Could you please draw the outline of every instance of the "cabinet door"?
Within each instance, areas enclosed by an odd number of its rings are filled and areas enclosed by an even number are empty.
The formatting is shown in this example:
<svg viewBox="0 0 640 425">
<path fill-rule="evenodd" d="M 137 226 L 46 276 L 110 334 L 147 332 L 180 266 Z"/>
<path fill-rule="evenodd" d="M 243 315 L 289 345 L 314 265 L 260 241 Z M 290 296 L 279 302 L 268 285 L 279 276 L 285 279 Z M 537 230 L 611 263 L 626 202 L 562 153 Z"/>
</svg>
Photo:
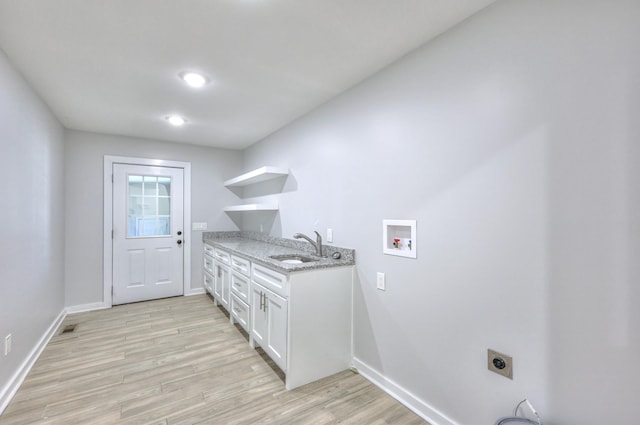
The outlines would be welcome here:
<svg viewBox="0 0 640 425">
<path fill-rule="evenodd" d="M 254 342 L 264 348 L 265 348 L 265 344 L 267 332 L 267 314 L 264 308 L 264 300 L 263 298 L 265 289 L 258 284 L 252 283 L 250 293 L 251 300 L 250 304 L 251 318 L 250 323 L 251 329 L 251 333 Z"/>
<path fill-rule="evenodd" d="M 220 266 L 221 276 L 221 302 L 226 309 L 230 311 L 230 270 L 228 266 Z"/>
<path fill-rule="evenodd" d="M 220 263 L 216 259 L 215 264 L 215 273 L 214 296 L 218 302 L 224 306 L 225 308 L 229 309 L 230 291 L 230 274 L 229 267 Z"/>
<path fill-rule="evenodd" d="M 221 302 L 222 296 L 222 271 L 221 273 L 222 266 L 217 262 L 215 262 L 214 267 L 214 278 L 213 295 L 217 301 Z"/>
<path fill-rule="evenodd" d="M 281 369 L 286 372 L 287 368 L 287 335 L 288 313 L 288 301 L 272 292 L 265 289 L 265 293 L 266 299 L 265 304 L 267 319 L 267 344 L 263 348 Z"/>
</svg>

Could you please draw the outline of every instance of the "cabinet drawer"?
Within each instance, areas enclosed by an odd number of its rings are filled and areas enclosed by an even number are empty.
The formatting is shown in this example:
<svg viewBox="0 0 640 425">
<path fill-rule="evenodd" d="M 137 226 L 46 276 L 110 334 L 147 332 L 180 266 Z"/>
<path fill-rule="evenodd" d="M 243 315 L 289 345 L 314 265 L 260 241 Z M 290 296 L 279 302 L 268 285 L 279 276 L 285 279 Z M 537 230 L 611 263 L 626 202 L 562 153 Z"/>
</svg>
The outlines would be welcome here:
<svg viewBox="0 0 640 425">
<path fill-rule="evenodd" d="M 231 294 L 231 304 L 230 313 L 237 322 L 239 324 L 245 329 L 245 331 L 249 332 L 249 307 L 234 294 Z"/>
<path fill-rule="evenodd" d="M 211 275 L 205 271 L 203 274 L 203 285 L 206 291 L 207 291 L 212 295 L 213 295 L 214 285 L 214 279 L 212 275 Z"/>
<path fill-rule="evenodd" d="M 253 264 L 252 271 L 252 280 L 266 288 L 271 290 L 275 293 L 285 298 L 288 298 L 287 276 L 257 264 Z"/>
<path fill-rule="evenodd" d="M 214 247 L 205 243 L 204 246 L 204 254 L 210 256 L 210 257 L 214 257 Z"/>
<path fill-rule="evenodd" d="M 212 275 L 214 274 L 214 260 L 206 255 L 203 256 L 204 260 L 204 270 Z"/>
<path fill-rule="evenodd" d="M 249 304 L 249 278 L 234 271 L 231 276 L 231 287 L 232 293 L 236 295 L 240 299 L 247 304 Z"/>
<path fill-rule="evenodd" d="M 246 276 L 250 276 L 251 272 L 251 265 L 250 261 L 243 258 L 235 255 L 231 255 L 231 265 L 232 269 Z"/>
<path fill-rule="evenodd" d="M 227 252 L 216 248 L 214 251 L 214 258 L 221 263 L 228 265 L 230 264 L 230 254 Z"/>
</svg>

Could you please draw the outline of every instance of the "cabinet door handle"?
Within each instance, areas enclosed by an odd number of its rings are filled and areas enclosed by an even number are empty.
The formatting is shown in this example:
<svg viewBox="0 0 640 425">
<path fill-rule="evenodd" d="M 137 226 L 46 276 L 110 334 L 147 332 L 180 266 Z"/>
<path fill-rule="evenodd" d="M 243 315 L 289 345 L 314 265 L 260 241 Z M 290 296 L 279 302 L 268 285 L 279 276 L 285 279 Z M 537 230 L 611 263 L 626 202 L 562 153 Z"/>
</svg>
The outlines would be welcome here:
<svg viewBox="0 0 640 425">
<path fill-rule="evenodd" d="M 264 295 L 261 291 L 260 294 L 260 309 L 261 311 L 263 310 L 264 300 L 263 302 L 264 298 L 263 299 Z"/>
</svg>

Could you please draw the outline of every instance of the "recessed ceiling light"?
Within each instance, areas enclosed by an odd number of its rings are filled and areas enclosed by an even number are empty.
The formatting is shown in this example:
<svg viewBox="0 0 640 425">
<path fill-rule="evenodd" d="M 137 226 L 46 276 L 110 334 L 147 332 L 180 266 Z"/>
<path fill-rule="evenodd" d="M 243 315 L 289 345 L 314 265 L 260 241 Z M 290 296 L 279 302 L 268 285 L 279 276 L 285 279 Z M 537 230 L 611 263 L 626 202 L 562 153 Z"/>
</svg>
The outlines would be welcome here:
<svg viewBox="0 0 640 425">
<path fill-rule="evenodd" d="M 180 116 L 176 115 L 170 115 L 165 118 L 169 123 L 175 126 L 181 126 L 185 124 L 186 123 L 186 119 Z"/>
<path fill-rule="evenodd" d="M 198 88 L 202 87 L 207 83 L 207 79 L 203 75 L 193 72 L 186 72 L 180 74 L 180 78 L 187 83 L 190 87 Z"/>
</svg>

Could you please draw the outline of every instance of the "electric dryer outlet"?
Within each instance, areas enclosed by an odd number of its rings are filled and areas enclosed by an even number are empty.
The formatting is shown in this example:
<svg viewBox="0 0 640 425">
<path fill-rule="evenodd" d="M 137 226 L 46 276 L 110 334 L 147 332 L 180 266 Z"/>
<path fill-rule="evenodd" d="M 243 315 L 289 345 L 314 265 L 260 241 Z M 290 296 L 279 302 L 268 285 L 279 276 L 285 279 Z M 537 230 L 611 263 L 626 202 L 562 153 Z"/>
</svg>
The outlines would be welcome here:
<svg viewBox="0 0 640 425">
<path fill-rule="evenodd" d="M 503 354 L 491 349 L 488 349 L 488 369 L 493 372 L 501 375 L 509 379 L 513 379 L 513 361 L 512 357 L 505 354 Z"/>
</svg>

